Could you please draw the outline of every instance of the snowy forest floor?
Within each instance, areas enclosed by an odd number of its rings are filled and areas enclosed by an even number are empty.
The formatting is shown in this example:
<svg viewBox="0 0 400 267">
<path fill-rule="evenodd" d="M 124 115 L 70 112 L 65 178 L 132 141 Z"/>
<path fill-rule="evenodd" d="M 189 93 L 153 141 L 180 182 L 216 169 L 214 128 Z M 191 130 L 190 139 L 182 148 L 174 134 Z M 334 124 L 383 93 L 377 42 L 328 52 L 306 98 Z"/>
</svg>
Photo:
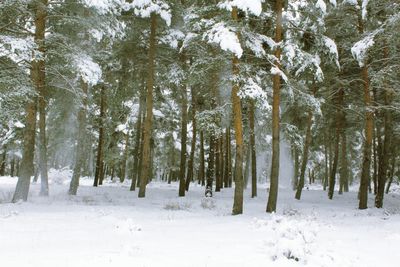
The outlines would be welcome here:
<svg viewBox="0 0 400 267">
<path fill-rule="evenodd" d="M 266 187 L 260 184 L 257 198 L 251 200 L 249 190 L 245 190 L 244 215 L 231 216 L 233 189 L 224 189 L 207 200 L 203 198 L 204 188 L 192 184 L 185 198 L 176 197 L 178 184 L 152 183 L 148 186 L 146 199 L 137 199 L 137 192 L 129 192 L 129 181 L 123 184 L 107 182 L 96 189 L 91 186 L 93 180 L 83 179 L 77 196 L 67 196 L 69 179 L 65 173 L 51 171 L 50 198 L 39 197 L 40 184 L 32 184 L 28 203 L 10 204 L 17 178 L 0 177 L 0 266 L 55 266 L 59 267 L 70 266 L 191 266 L 341 266 L 372 266 L 400 266 L 400 190 L 394 188 L 394 192 L 385 196 L 385 209 L 372 208 L 361 211 L 357 209 L 357 195 L 355 191 L 340 195 L 335 195 L 333 200 L 328 200 L 327 193 L 317 186 L 304 191 L 301 201 L 296 201 L 292 189 L 280 189 L 277 214 L 265 214 L 267 196 Z M 372 194 L 368 205 L 373 206 Z"/>
</svg>

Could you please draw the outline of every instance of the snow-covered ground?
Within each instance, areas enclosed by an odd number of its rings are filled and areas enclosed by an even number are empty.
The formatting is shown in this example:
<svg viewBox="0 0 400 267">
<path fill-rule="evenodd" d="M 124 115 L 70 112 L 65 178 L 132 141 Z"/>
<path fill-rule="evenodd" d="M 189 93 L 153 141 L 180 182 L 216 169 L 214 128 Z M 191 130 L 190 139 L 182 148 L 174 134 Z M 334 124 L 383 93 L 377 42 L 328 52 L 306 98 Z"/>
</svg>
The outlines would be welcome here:
<svg viewBox="0 0 400 267">
<path fill-rule="evenodd" d="M 146 199 L 137 199 L 137 192 L 129 192 L 129 184 L 108 183 L 97 188 L 92 188 L 90 179 L 83 179 L 76 197 L 67 196 L 68 172 L 53 172 L 49 198 L 39 197 L 40 184 L 32 184 L 28 203 L 9 204 L 16 182 L 16 178 L 0 177 L 0 266 L 55 266 L 59 267 L 70 266 L 119 266 L 288 266 L 333 266 L 337 267 L 354 266 L 366 267 L 386 266 L 400 266 L 400 193 L 392 193 L 385 196 L 385 209 L 357 210 L 357 193 L 353 192 L 334 196 L 334 200 L 328 200 L 325 192 L 316 187 L 303 191 L 302 201 L 295 201 L 293 192 L 289 189 L 280 189 L 277 215 L 265 213 L 267 194 L 265 186 L 260 185 L 257 198 L 251 200 L 249 191 L 245 191 L 244 215 L 231 216 L 233 190 L 225 189 L 207 200 L 203 198 L 204 189 L 192 184 L 190 191 L 185 198 L 177 198 L 177 184 L 153 183 L 149 184 Z M 374 202 L 371 195 L 370 206 Z"/>
</svg>

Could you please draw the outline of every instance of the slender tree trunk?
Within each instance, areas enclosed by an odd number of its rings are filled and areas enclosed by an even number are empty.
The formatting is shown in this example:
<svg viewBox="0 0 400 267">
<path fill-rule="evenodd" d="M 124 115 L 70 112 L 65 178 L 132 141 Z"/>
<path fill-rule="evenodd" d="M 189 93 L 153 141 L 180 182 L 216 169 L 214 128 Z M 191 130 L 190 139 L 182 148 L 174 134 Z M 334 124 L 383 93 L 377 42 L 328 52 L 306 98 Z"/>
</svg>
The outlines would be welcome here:
<svg viewBox="0 0 400 267">
<path fill-rule="evenodd" d="M 373 142 L 373 148 L 372 146 L 373 152 L 373 176 L 374 192 L 375 196 L 377 194 L 377 190 L 378 186 L 377 182 L 378 172 L 378 159 L 376 135 L 376 130 L 374 131 Z M 369 191 L 371 194 L 371 184 L 369 181 Z"/>
<path fill-rule="evenodd" d="M 294 147 L 293 149 L 294 167 L 294 174 L 293 178 L 292 185 L 293 190 L 297 190 L 298 182 L 300 160 L 299 159 L 299 153 L 298 148 Z"/>
<path fill-rule="evenodd" d="M 334 190 L 336 179 L 337 168 L 339 159 L 339 150 L 340 138 L 342 130 L 342 124 L 343 126 L 342 119 L 342 111 L 344 92 L 342 88 L 341 87 L 337 93 L 336 113 L 335 124 L 336 124 L 335 141 L 334 151 L 333 162 L 330 175 L 329 184 L 328 195 L 329 199 L 333 199 Z"/>
<path fill-rule="evenodd" d="M 224 188 L 230 187 L 229 186 L 229 156 L 230 140 L 229 136 L 230 134 L 228 129 L 227 127 L 225 134 L 225 152 L 224 169 L 225 167 L 224 174 Z"/>
<path fill-rule="evenodd" d="M 11 161 L 10 172 L 10 176 L 13 177 L 15 176 L 15 158 L 14 155 Z"/>
<path fill-rule="evenodd" d="M 308 113 L 307 125 L 305 142 L 303 150 L 303 154 L 301 167 L 300 172 L 300 177 L 297 186 L 297 190 L 295 196 L 296 199 L 300 200 L 303 187 L 304 187 L 305 176 L 305 172 L 308 161 L 309 148 L 311 144 L 312 138 L 311 128 L 312 124 L 313 115 L 311 110 L 309 110 Z M 317 89 L 314 81 L 312 87 L 312 92 L 313 96 L 315 96 Z"/>
<path fill-rule="evenodd" d="M 392 135 L 392 118 L 391 111 L 387 107 L 391 106 L 391 101 L 393 97 L 393 93 L 386 85 L 384 95 L 384 101 L 386 109 L 384 111 L 384 135 L 385 135 L 383 143 L 382 156 L 381 160 L 379 165 L 378 190 L 375 200 L 375 207 L 379 208 L 383 208 L 383 201 L 385 188 L 385 184 L 387 179 L 387 175 L 390 155 L 391 149 L 390 150 Z M 389 55 L 388 48 L 385 41 L 384 52 L 384 58 L 387 62 Z"/>
<path fill-rule="evenodd" d="M 5 145 L 3 148 L 3 152 L 0 164 L 0 176 L 5 176 L 6 165 L 6 161 L 7 149 Z"/>
<path fill-rule="evenodd" d="M 95 177 L 93 186 L 96 187 L 101 184 L 102 180 L 101 178 L 102 176 L 104 162 L 103 164 L 103 158 L 104 134 L 105 112 L 105 91 L 104 84 L 101 88 L 100 97 L 101 97 L 100 102 L 100 112 L 99 133 L 99 137 L 98 142 L 97 155 L 95 171 Z"/>
<path fill-rule="evenodd" d="M 252 198 L 257 197 L 257 162 L 256 153 L 255 132 L 255 104 L 254 100 L 250 100 L 249 118 L 250 134 L 250 139 L 251 159 L 251 166 L 252 186 L 252 191 L 251 196 Z"/>
<path fill-rule="evenodd" d="M 368 67 L 364 61 L 364 64 L 361 68 L 361 75 L 363 82 L 364 95 L 365 113 L 365 135 L 363 151 L 363 156 L 361 176 L 360 180 L 359 197 L 359 209 L 366 209 L 368 200 L 368 186 L 370 174 L 371 148 L 372 144 L 373 128 L 373 114 L 371 96 L 370 97 L 369 80 Z M 358 28 L 361 36 L 364 32 L 364 25 L 362 17 L 359 11 L 358 20 Z M 358 3 L 361 4 L 361 0 L 358 0 Z"/>
<path fill-rule="evenodd" d="M 128 156 L 129 148 L 130 147 L 129 140 L 129 131 L 128 131 L 125 136 L 125 148 L 122 160 L 121 167 L 120 182 L 123 183 L 125 179 L 126 175 L 126 168 Z"/>
<path fill-rule="evenodd" d="M 238 82 L 235 81 L 233 85 L 231 94 L 233 110 L 233 121 L 235 133 L 236 148 L 235 163 L 235 170 L 234 179 L 235 183 L 234 200 L 232 212 L 233 215 L 242 214 L 243 212 L 243 137 L 242 114 L 241 101 L 238 95 L 240 88 Z M 232 61 L 232 69 L 233 77 L 238 77 L 240 73 L 239 66 L 239 59 L 235 54 Z M 233 7 L 232 12 L 232 18 L 236 23 L 238 20 L 238 11 L 237 7 Z M 237 33 L 238 37 L 240 38 L 238 31 Z"/>
<path fill-rule="evenodd" d="M 188 106 L 187 93 L 187 89 L 185 85 L 184 85 L 182 89 L 183 90 L 182 95 L 182 108 L 181 113 L 182 111 L 181 124 L 181 150 L 180 159 L 179 190 L 179 196 L 181 197 L 185 196 L 186 182 L 185 184 L 186 162 L 186 158 L 187 150 L 186 152 L 187 140 L 187 116 L 188 118 L 187 110 Z"/>
<path fill-rule="evenodd" d="M 215 184 L 215 190 L 216 192 L 220 192 L 221 191 L 220 184 L 221 175 L 220 168 L 220 146 L 219 148 L 220 143 L 220 139 L 218 136 L 215 141 L 215 175 L 216 179 Z"/>
<path fill-rule="evenodd" d="M 392 157 L 391 168 L 389 178 L 389 180 L 386 187 L 386 194 L 388 194 L 392 183 L 393 182 L 394 172 L 396 164 L 396 156 L 393 150 L 394 150 L 393 147 L 395 146 L 392 146 Z"/>
<path fill-rule="evenodd" d="M 82 97 L 82 102 L 78 112 L 78 117 L 77 115 L 78 123 L 78 132 L 76 152 L 75 159 L 75 164 L 72 178 L 70 183 L 69 192 L 70 195 L 76 195 L 79 184 L 80 177 L 82 168 L 84 163 L 84 152 L 86 140 L 86 115 L 87 101 L 88 85 L 81 79 Z"/>
<path fill-rule="evenodd" d="M 150 150 L 150 140 L 152 133 L 153 106 L 153 91 L 154 81 L 155 65 L 156 43 L 156 39 L 157 17 L 156 13 L 152 12 L 151 15 L 151 24 L 149 44 L 148 61 L 148 73 L 147 82 L 146 111 L 146 115 L 144 123 L 144 128 L 143 151 L 142 149 L 143 156 L 143 160 L 141 168 L 142 172 L 140 179 L 140 185 L 138 197 L 142 198 L 145 197 L 146 188 L 150 173 L 150 163 L 151 159 Z"/>
<path fill-rule="evenodd" d="M 280 99 L 281 81 L 281 77 L 279 73 L 278 73 L 273 76 L 273 93 L 272 116 L 272 161 L 271 165 L 270 186 L 269 196 L 266 211 L 271 213 L 276 211 L 277 200 L 278 194 L 279 170 L 280 146 L 280 117 L 279 113 Z M 275 38 L 275 43 L 280 43 L 282 40 L 282 18 L 283 0 L 276 0 L 275 3 L 276 23 Z M 275 58 L 277 59 L 274 63 L 276 68 L 281 69 L 281 62 L 278 61 L 281 57 L 281 47 L 278 46 L 275 51 Z"/>
<path fill-rule="evenodd" d="M 206 176 L 207 176 L 206 181 L 206 185 L 205 194 L 207 197 L 211 197 L 212 195 L 212 190 L 213 182 L 215 174 L 215 138 L 213 134 L 210 134 L 209 151 L 207 171 Z"/>
<path fill-rule="evenodd" d="M 204 143 L 204 135 L 203 131 L 200 131 L 200 162 L 199 177 L 198 177 L 201 182 L 201 185 L 204 186 L 205 184 L 205 160 Z"/>
<path fill-rule="evenodd" d="M 245 159 L 244 176 L 244 189 L 247 189 L 248 187 L 248 182 L 250 174 L 251 156 L 251 148 L 249 143 L 248 145 L 244 145 L 244 151 L 246 151 Z"/>
<path fill-rule="evenodd" d="M 135 145 L 133 154 L 134 158 L 134 162 L 132 178 L 131 184 L 130 191 L 135 191 L 138 175 L 139 170 L 140 151 L 141 143 L 142 125 L 143 105 L 142 97 L 140 97 L 139 108 L 139 112 L 136 124 L 136 128 Z"/>
<path fill-rule="evenodd" d="M 305 142 L 303 150 L 303 154 L 301 167 L 300 172 L 300 177 L 298 181 L 295 197 L 298 200 L 300 200 L 303 187 L 304 187 L 305 179 L 305 173 L 308 160 L 309 147 L 311 143 L 312 135 L 311 136 L 312 117 L 313 119 L 312 111 L 308 111 L 307 126 Z"/>
<path fill-rule="evenodd" d="M 340 189 L 339 194 L 341 194 L 341 192 L 348 192 L 349 182 L 348 176 L 349 172 L 348 167 L 347 148 L 347 141 L 345 127 L 343 127 L 341 134 L 341 160 L 340 179 Z"/>
<path fill-rule="evenodd" d="M 190 183 L 193 179 L 194 173 L 194 157 L 195 153 L 197 136 L 197 132 L 196 113 L 196 102 L 195 93 L 192 87 L 191 91 L 192 99 L 191 107 L 192 105 L 192 135 L 191 146 L 190 157 L 189 157 L 187 174 L 186 183 L 186 191 L 190 190 L 189 189 Z"/>
</svg>

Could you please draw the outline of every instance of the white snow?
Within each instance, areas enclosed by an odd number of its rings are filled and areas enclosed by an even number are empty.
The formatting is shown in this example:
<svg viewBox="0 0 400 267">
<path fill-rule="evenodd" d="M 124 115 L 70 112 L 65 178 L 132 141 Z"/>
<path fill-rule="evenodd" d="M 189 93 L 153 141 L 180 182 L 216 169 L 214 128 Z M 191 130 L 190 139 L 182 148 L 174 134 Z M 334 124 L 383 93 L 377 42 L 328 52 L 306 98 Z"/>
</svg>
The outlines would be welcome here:
<svg viewBox="0 0 400 267">
<path fill-rule="evenodd" d="M 327 7 L 325 3 L 324 0 L 317 0 L 316 7 L 320 9 L 324 15 L 325 13 L 326 15 Z"/>
<path fill-rule="evenodd" d="M 169 27 L 171 25 L 171 21 L 172 17 L 170 7 L 166 1 L 158 0 L 133 0 L 131 3 L 125 2 L 123 8 L 126 10 L 133 8 L 134 10 L 135 15 L 145 18 L 146 18 L 150 17 L 151 13 L 155 13 L 159 15 L 166 23 Z"/>
<path fill-rule="evenodd" d="M 220 48 L 225 51 L 228 51 L 233 53 L 239 58 L 243 55 L 243 51 L 236 33 L 231 29 L 224 24 L 225 23 L 219 22 L 221 23 L 216 23 L 212 28 L 203 35 L 203 39 L 207 39 L 209 43 L 214 43 L 219 44 Z"/>
<path fill-rule="evenodd" d="M 71 172 L 67 170 L 58 171 L 51 170 L 50 198 L 39 197 L 40 184 L 32 184 L 28 203 L 9 204 L 17 179 L 9 177 L 0 177 L 0 246 L 2 266 L 78 267 L 83 266 L 211 266 L 267 266 L 360 267 L 397 266 L 400 259 L 398 251 L 400 243 L 400 188 L 396 185 L 390 194 L 385 196 L 385 209 L 357 210 L 357 185 L 351 186 L 351 192 L 334 196 L 334 200 L 328 200 L 326 192 L 318 185 L 307 186 L 300 201 L 294 200 L 294 192 L 289 189 L 280 188 L 278 200 L 278 211 L 275 215 L 265 213 L 267 198 L 267 187 L 260 183 L 257 198 L 249 198 L 250 192 L 245 190 L 244 215 L 231 216 L 233 189 L 223 189 L 212 198 L 204 199 L 204 188 L 192 183 L 185 199 L 177 197 L 179 184 L 154 182 L 148 185 L 146 198 L 139 199 L 136 192 L 129 192 L 129 181 L 123 184 L 106 180 L 104 185 L 97 188 L 91 187 L 92 179 L 83 178 L 77 196 L 67 196 L 67 190 Z M 373 206 L 373 195 L 368 202 Z"/>
<path fill-rule="evenodd" d="M 77 55 L 74 59 L 75 65 L 77 66 L 78 72 L 79 74 L 86 83 L 92 86 L 97 84 L 101 79 L 102 75 L 102 71 L 99 65 L 95 62 L 93 60 L 90 56 L 83 54 L 79 54 L 81 55 Z"/>
<path fill-rule="evenodd" d="M 245 12 L 249 12 L 257 16 L 260 16 L 262 12 L 262 4 L 265 0 L 230 0 L 228 1 L 222 2 L 217 5 L 222 9 L 225 9 L 231 12 L 232 8 L 232 7 L 236 6 L 239 9 Z"/>
<path fill-rule="evenodd" d="M 361 6 L 362 10 L 362 16 L 363 20 L 365 20 L 367 15 L 367 6 L 369 2 L 369 0 L 363 0 L 362 3 L 362 8 Z"/>
</svg>

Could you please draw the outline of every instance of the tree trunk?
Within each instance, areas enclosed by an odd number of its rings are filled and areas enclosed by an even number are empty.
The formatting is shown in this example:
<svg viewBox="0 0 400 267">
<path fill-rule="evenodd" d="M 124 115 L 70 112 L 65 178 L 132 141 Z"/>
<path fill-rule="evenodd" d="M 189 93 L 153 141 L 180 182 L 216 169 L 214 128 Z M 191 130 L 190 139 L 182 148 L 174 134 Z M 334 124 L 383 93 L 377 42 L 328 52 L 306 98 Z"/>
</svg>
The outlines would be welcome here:
<svg viewBox="0 0 400 267">
<path fill-rule="evenodd" d="M 220 192 L 221 191 L 220 182 L 221 178 L 220 163 L 220 137 L 217 137 L 215 141 L 215 175 L 216 179 L 215 184 L 216 182 L 215 190 L 216 192 Z"/>
<path fill-rule="evenodd" d="M 69 192 L 70 195 L 76 195 L 79 184 L 80 174 L 81 176 L 81 170 L 84 163 L 84 152 L 86 140 L 86 115 L 87 101 L 88 85 L 81 79 L 82 97 L 82 102 L 79 109 L 77 118 L 78 120 L 78 132 L 76 152 L 75 159 L 75 164 L 72 178 L 70 183 Z"/>
<path fill-rule="evenodd" d="M 278 194 L 279 170 L 280 140 L 280 117 L 279 113 L 280 99 L 281 81 L 281 77 L 279 73 L 278 73 L 273 76 L 273 93 L 272 116 L 272 161 L 271 165 L 270 186 L 269 196 L 266 211 L 271 213 L 276 211 L 277 200 Z M 275 5 L 276 20 L 275 41 L 276 43 L 280 43 L 282 40 L 282 16 L 283 0 L 276 0 Z M 281 63 L 279 60 L 281 57 L 281 47 L 278 46 L 275 51 L 275 58 L 277 59 L 274 63 L 275 67 L 279 69 L 281 68 Z"/>
<path fill-rule="evenodd" d="M 103 167 L 104 163 L 103 162 L 103 158 L 104 134 L 105 112 L 105 91 L 104 84 L 101 88 L 100 97 L 101 97 L 100 102 L 100 111 L 99 132 L 99 137 L 98 142 L 97 155 L 95 171 L 95 177 L 93 186 L 96 187 L 102 182 L 101 176 L 102 178 Z"/>
<path fill-rule="evenodd" d="M 372 144 L 373 128 L 373 115 L 371 99 L 369 86 L 369 82 L 368 67 L 364 61 L 364 64 L 361 68 L 361 75 L 363 82 L 364 95 L 365 113 L 365 135 L 363 151 L 363 158 L 361 176 L 360 180 L 359 197 L 359 209 L 366 209 L 368 200 L 368 186 L 370 174 L 371 148 Z M 361 36 L 364 32 L 364 25 L 362 17 L 359 11 L 358 20 L 358 28 Z M 360 5 L 361 0 L 358 0 Z"/>
<path fill-rule="evenodd" d="M 343 192 L 348 192 L 349 190 L 349 181 L 348 176 L 349 172 L 348 168 L 347 149 L 347 141 L 345 127 L 343 127 L 341 134 L 341 160 L 340 179 L 340 186 L 339 195 Z"/>
<path fill-rule="evenodd" d="M 12 202 L 16 202 L 22 200 L 26 201 L 29 193 L 30 178 L 33 173 L 34 166 L 33 165 L 34 152 L 35 148 L 36 110 L 37 99 L 35 97 L 33 101 L 28 103 L 26 107 L 26 121 L 24 133 L 24 139 L 23 156 L 19 176 Z M 39 93 L 39 98 L 42 98 L 41 93 L 45 92 L 45 62 L 43 53 L 45 53 L 45 32 L 47 13 L 47 0 L 41 0 L 34 4 L 33 6 L 35 14 L 35 34 L 34 39 L 39 51 L 42 55 L 41 59 L 34 59 L 31 64 L 31 79 L 36 88 Z M 43 118 L 44 107 L 42 102 L 40 106 L 41 115 L 40 116 L 40 124 L 45 125 Z M 42 180 L 42 186 L 41 193 L 46 194 L 46 186 L 48 191 L 46 180 Z M 42 127 L 40 137 L 45 139 L 45 131 Z M 47 177 L 47 171 L 42 173 L 44 179 Z M 43 142 L 43 147 L 47 143 Z M 43 164 L 43 172 L 45 166 Z"/>
<path fill-rule="evenodd" d="M 210 134 L 209 151 L 208 162 L 207 166 L 206 181 L 205 197 L 211 197 L 212 195 L 212 190 L 213 182 L 215 174 L 215 138 L 213 134 Z"/>
<path fill-rule="evenodd" d="M 233 113 L 233 121 L 235 133 L 236 148 L 235 163 L 235 170 L 234 179 L 235 183 L 234 200 L 232 212 L 233 215 L 242 214 L 243 212 L 243 137 L 242 114 L 241 101 L 238 95 L 240 88 L 238 82 L 234 81 L 232 88 L 231 97 L 232 101 Z M 238 78 L 240 70 L 239 69 L 239 61 L 238 57 L 234 54 L 232 62 L 232 73 L 234 78 Z M 233 7 L 232 12 L 232 18 L 237 24 L 238 18 L 238 11 L 237 7 Z M 237 35 L 240 40 L 239 34 L 237 31 Z"/>
<path fill-rule="evenodd" d="M 5 145 L 3 148 L 4 149 L 3 152 L 2 157 L 0 163 L 0 176 L 5 176 L 6 162 L 7 149 Z"/>
<path fill-rule="evenodd" d="M 130 191 L 135 191 L 136 187 L 136 184 L 138 176 L 139 169 L 140 152 L 141 143 L 142 125 L 143 105 L 142 97 L 140 95 L 139 106 L 139 113 L 137 118 L 136 127 L 135 145 L 133 154 L 134 158 L 134 163 L 132 177 L 130 189 Z"/>
<path fill-rule="evenodd" d="M 299 167 L 300 163 L 299 156 L 299 152 L 297 148 L 295 147 L 293 148 L 294 152 L 293 154 L 294 160 L 294 174 L 293 178 L 292 185 L 293 190 L 296 190 L 298 185 Z"/>
<path fill-rule="evenodd" d="M 251 196 L 252 198 L 257 197 L 257 163 L 256 153 L 255 132 L 255 104 L 254 100 L 250 100 L 249 118 L 250 134 L 250 139 L 251 159 L 251 167 L 252 187 L 252 191 Z"/>
<path fill-rule="evenodd" d="M 336 176 L 339 157 L 339 151 L 340 137 L 341 135 L 343 122 L 342 121 L 342 108 L 343 104 L 344 92 L 342 88 L 341 87 L 337 93 L 336 99 L 337 97 L 336 110 L 336 115 L 335 122 L 336 126 L 335 141 L 334 151 L 333 162 L 331 170 L 329 182 L 328 195 L 329 199 L 333 198 L 335 184 L 336 180 Z"/>
<path fill-rule="evenodd" d="M 185 180 L 186 168 L 186 157 L 187 151 L 186 152 L 187 141 L 187 120 L 188 116 L 187 111 L 188 106 L 187 91 L 186 85 L 183 85 L 182 90 L 182 106 L 181 110 L 182 114 L 181 121 L 181 150 L 180 159 L 179 190 L 179 196 L 181 197 L 185 196 L 186 186 Z M 183 59 L 182 58 L 181 61 L 185 61 L 184 57 L 182 55 Z"/>
<path fill-rule="evenodd" d="M 204 135 L 203 131 L 200 131 L 200 166 L 198 179 L 201 181 L 201 185 L 204 186 L 205 184 L 205 160 L 204 143 Z"/>
<path fill-rule="evenodd" d="M 18 180 L 12 201 L 14 203 L 20 201 L 20 200 L 27 201 L 29 191 L 30 181 L 31 176 L 33 175 L 34 169 L 33 158 L 34 160 L 35 142 L 36 116 L 36 98 L 32 101 L 27 103 L 26 108 L 25 122 L 25 126 L 23 138 L 23 153 L 22 157 L 21 164 L 17 163 L 17 170 Z M 32 76 L 35 77 L 35 73 L 37 70 L 35 66 L 37 64 L 33 64 L 32 72 Z"/>
<path fill-rule="evenodd" d="M 138 197 L 141 198 L 145 197 L 146 188 L 148 181 L 150 173 L 150 165 L 151 157 L 150 153 L 151 147 L 150 141 L 152 133 L 153 106 L 153 91 L 154 81 L 155 65 L 156 43 L 157 16 L 155 12 L 151 12 L 151 25 L 149 42 L 148 61 L 148 75 L 147 80 L 146 111 L 146 115 L 144 123 L 144 129 L 143 148 L 142 152 L 143 156 L 142 166 L 141 167 L 142 171 L 140 179 L 140 185 Z"/>
<path fill-rule="evenodd" d="M 304 187 L 305 179 L 305 172 L 308 160 L 309 147 L 311 143 L 311 139 L 312 137 L 311 132 L 312 120 L 313 114 L 312 116 L 312 111 L 308 111 L 307 125 L 306 136 L 305 145 L 304 143 L 302 162 L 300 172 L 300 177 L 298 181 L 295 197 L 298 200 L 300 200 L 303 187 Z"/>
<path fill-rule="evenodd" d="M 384 102 L 386 109 L 382 112 L 384 112 L 384 135 L 385 135 L 383 143 L 382 156 L 379 166 L 378 176 L 378 189 L 377 194 L 375 200 L 375 207 L 379 208 L 383 208 L 383 201 L 385 188 L 385 184 L 387 179 L 387 175 L 390 155 L 391 149 L 390 150 L 392 135 L 392 116 L 391 111 L 387 107 L 391 106 L 391 101 L 393 98 L 393 94 L 391 90 L 386 85 L 384 95 Z M 384 52 L 384 58 L 387 62 L 389 55 L 388 48 L 385 41 Z"/>
<path fill-rule="evenodd" d="M 125 179 L 126 175 L 126 168 L 128 156 L 129 148 L 130 144 L 129 143 L 129 131 L 128 131 L 125 136 L 125 148 L 122 160 L 121 167 L 120 182 L 123 183 Z"/>
<path fill-rule="evenodd" d="M 196 146 L 197 133 L 196 114 L 196 102 L 195 93 L 192 87 L 191 91 L 192 99 L 191 107 L 192 105 L 192 135 L 191 146 L 190 157 L 189 157 L 187 174 L 186 183 L 186 191 L 190 190 L 189 189 L 190 183 L 193 179 L 194 173 L 194 158 Z"/>
</svg>

